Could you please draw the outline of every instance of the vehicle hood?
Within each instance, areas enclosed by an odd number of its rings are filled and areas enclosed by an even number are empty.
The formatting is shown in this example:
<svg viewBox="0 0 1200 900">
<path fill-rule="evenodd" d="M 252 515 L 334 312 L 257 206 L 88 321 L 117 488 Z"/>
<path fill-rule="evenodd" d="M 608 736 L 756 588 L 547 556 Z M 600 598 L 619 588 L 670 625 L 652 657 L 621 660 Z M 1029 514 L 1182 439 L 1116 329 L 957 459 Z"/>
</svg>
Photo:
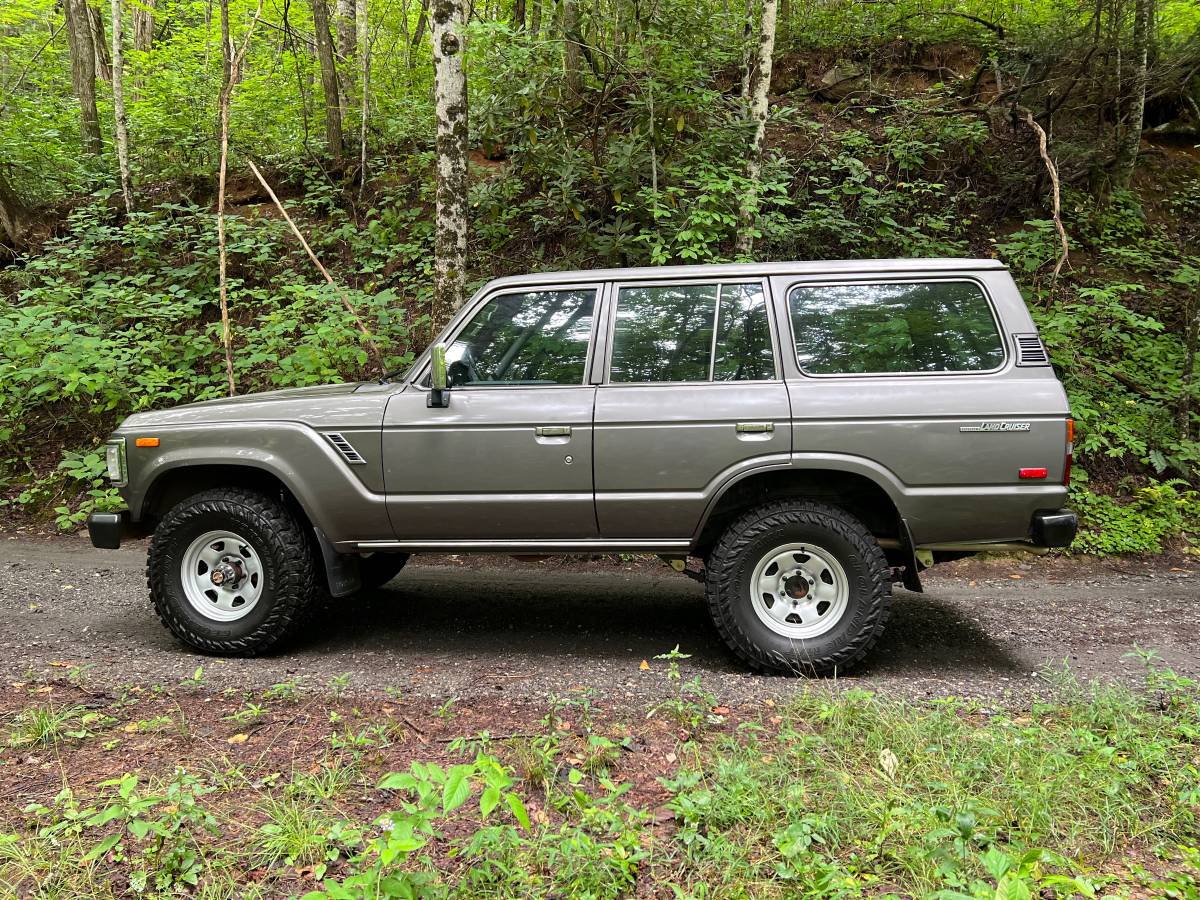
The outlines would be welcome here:
<svg viewBox="0 0 1200 900">
<path fill-rule="evenodd" d="M 323 410 L 334 410 L 342 407 L 346 402 L 364 383 L 359 381 L 338 384 L 284 389 L 247 394 L 181 405 L 165 409 L 132 414 L 121 424 L 121 430 L 161 425 L 180 425 L 271 420 L 302 421 Z"/>
</svg>

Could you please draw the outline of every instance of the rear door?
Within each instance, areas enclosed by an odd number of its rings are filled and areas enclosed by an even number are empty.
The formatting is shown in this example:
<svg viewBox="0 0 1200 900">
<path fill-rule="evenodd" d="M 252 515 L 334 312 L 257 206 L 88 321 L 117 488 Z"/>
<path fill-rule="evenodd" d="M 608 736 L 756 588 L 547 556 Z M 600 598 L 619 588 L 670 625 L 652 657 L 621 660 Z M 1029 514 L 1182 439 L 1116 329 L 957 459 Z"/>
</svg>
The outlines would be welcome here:
<svg viewBox="0 0 1200 900">
<path fill-rule="evenodd" d="M 791 442 L 788 395 L 778 369 L 779 350 L 763 280 L 732 280 L 618 283 L 612 286 L 608 335 L 609 361 L 597 390 L 595 416 L 596 510 L 601 536 L 608 538 L 688 538 L 696 527 L 713 488 L 730 473 L 768 458 L 786 461 Z"/>
<path fill-rule="evenodd" d="M 448 408 L 427 408 L 427 378 L 393 397 L 386 408 L 382 438 L 388 510 L 397 539 L 435 543 L 474 540 L 585 539 L 597 536 L 592 477 L 592 416 L 595 387 L 584 383 L 597 313 L 597 285 L 501 290 L 489 297 L 469 320 L 446 340 L 450 398 Z"/>
</svg>

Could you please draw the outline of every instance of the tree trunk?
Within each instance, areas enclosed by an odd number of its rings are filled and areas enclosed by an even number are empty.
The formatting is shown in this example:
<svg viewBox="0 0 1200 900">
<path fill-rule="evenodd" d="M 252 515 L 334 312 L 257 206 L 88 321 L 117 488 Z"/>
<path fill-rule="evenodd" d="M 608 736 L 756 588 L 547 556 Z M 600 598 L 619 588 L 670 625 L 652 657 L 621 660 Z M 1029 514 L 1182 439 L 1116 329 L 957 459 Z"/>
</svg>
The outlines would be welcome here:
<svg viewBox="0 0 1200 900">
<path fill-rule="evenodd" d="M 751 84 L 755 61 L 754 48 L 751 38 L 754 14 L 754 0 L 746 0 L 742 39 L 743 51 L 742 77 L 740 94 L 744 105 L 744 114 L 749 118 L 751 103 Z"/>
<path fill-rule="evenodd" d="M 110 82 L 112 77 L 111 67 L 107 42 L 105 34 L 103 17 L 98 9 L 87 4 L 89 26 L 91 31 L 93 48 L 95 53 L 95 65 L 97 78 L 106 82 Z"/>
<path fill-rule="evenodd" d="M 355 59 L 356 36 L 356 19 L 357 13 L 355 0 L 336 0 L 335 15 L 336 46 L 339 71 L 339 100 L 341 116 L 343 123 L 350 114 L 350 88 L 354 81 L 354 68 L 351 62 Z"/>
<path fill-rule="evenodd" d="M 2 171 L 0 171 L 0 228 L 13 246 L 21 245 L 24 233 L 29 223 L 29 213 L 25 205 L 10 184 Z"/>
<path fill-rule="evenodd" d="M 82 144 L 85 152 L 95 155 L 102 151 L 102 141 L 96 101 L 95 79 L 96 75 L 95 62 L 96 57 L 86 0 L 64 0 L 64 13 L 66 17 L 71 66 L 73 92 L 80 103 L 80 123 Z"/>
<path fill-rule="evenodd" d="M 153 45 L 154 37 L 156 0 L 139 0 L 132 11 L 133 45 L 135 50 L 144 52 L 149 50 Z"/>
<path fill-rule="evenodd" d="M 263 0 L 258 0 L 258 6 L 240 48 L 235 55 L 230 35 L 229 0 L 219 0 L 221 24 L 223 63 L 223 80 L 218 99 L 220 125 L 219 130 L 219 146 L 218 204 L 217 215 L 219 277 L 219 297 L 228 388 L 230 396 L 236 394 L 232 350 L 232 337 L 228 303 L 225 209 L 231 99 L 235 84 L 234 73 L 239 69 L 262 11 Z"/>
<path fill-rule="evenodd" d="M 777 0 L 762 0 L 762 12 L 754 68 L 750 78 L 750 118 L 754 125 L 754 136 L 748 157 L 747 168 L 748 185 L 743 198 L 736 246 L 739 255 L 749 257 L 752 251 L 758 215 L 759 185 L 761 178 L 763 149 L 768 110 L 768 93 L 771 79 L 777 15 Z"/>
<path fill-rule="evenodd" d="M 345 61 L 354 58 L 356 41 L 356 19 L 357 13 L 355 0 L 336 0 L 335 23 L 338 55 Z"/>
<path fill-rule="evenodd" d="M 435 262 L 435 317 L 445 317 L 464 303 L 465 272 L 467 244 L 468 180 L 467 150 L 468 136 L 468 109 L 467 86 L 463 62 L 463 15 L 462 0 L 433 0 L 430 19 L 435 73 L 435 104 L 437 123 L 437 172 Z"/>
<path fill-rule="evenodd" d="M 367 160 L 368 156 L 368 131 L 370 76 L 370 54 L 369 37 L 368 0 L 356 0 L 356 34 L 361 76 L 360 94 L 360 198 L 365 190 L 368 174 Z"/>
<path fill-rule="evenodd" d="M 416 27 L 412 39 L 411 47 L 415 48 L 419 46 L 423 38 L 428 25 L 428 20 L 429 0 L 421 0 L 420 6 L 420 10 Z"/>
<path fill-rule="evenodd" d="M 564 42 L 564 70 L 566 87 L 571 95 L 578 95 L 580 88 L 581 48 L 579 41 L 581 40 L 577 0 L 563 0 L 562 19 L 562 34 Z"/>
<path fill-rule="evenodd" d="M 1128 188 L 1136 163 L 1142 133 L 1148 74 L 1149 25 L 1153 0 L 1135 0 L 1132 56 L 1133 62 L 1129 88 L 1129 103 L 1123 131 L 1119 137 L 1114 167 L 1113 183 L 1120 188 Z"/>
<path fill-rule="evenodd" d="M 341 108 L 341 100 L 334 45 L 330 30 L 326 0 L 310 0 L 312 8 L 314 23 L 316 49 L 320 68 L 325 110 L 326 139 L 330 152 L 334 159 L 340 161 L 344 156 L 344 147 Z"/>
<path fill-rule="evenodd" d="M 541 27 L 542 0 L 526 0 L 531 5 L 530 16 L 530 37 L 536 40 L 539 36 Z"/>
<path fill-rule="evenodd" d="M 133 212 L 133 199 L 129 159 L 129 145 L 128 122 L 126 114 L 123 82 L 124 72 L 122 6 L 121 0 L 111 0 L 112 60 L 112 77 L 115 135 L 119 175 L 123 201 L 127 213 Z"/>
<path fill-rule="evenodd" d="M 232 338 L 228 302 L 225 209 L 231 95 L 233 88 L 233 59 L 230 39 L 229 0 L 220 0 L 220 10 L 223 60 L 223 82 L 219 97 L 219 116 L 220 134 L 217 219 L 218 232 L 219 298 L 222 326 L 222 340 L 225 357 L 228 390 L 230 397 L 236 393 L 232 354 Z"/>
<path fill-rule="evenodd" d="M 524 29 L 526 21 L 526 4 L 525 0 L 514 0 L 511 21 L 512 28 L 517 31 Z"/>
</svg>

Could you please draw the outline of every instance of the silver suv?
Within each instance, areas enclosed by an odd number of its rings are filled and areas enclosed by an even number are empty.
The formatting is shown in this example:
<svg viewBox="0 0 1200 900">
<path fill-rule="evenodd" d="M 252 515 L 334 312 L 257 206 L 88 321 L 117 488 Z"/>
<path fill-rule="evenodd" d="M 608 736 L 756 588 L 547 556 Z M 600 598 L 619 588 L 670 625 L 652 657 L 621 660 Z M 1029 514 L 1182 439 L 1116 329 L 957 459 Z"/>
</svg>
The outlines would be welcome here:
<svg viewBox="0 0 1200 900">
<path fill-rule="evenodd" d="M 700 266 L 549 273 L 495 279 L 476 294 L 407 373 L 382 380 L 254 394 L 129 416 L 108 441 L 109 471 L 129 509 L 90 516 L 93 544 L 115 549 L 125 535 L 152 532 L 148 569 L 151 599 L 161 620 L 179 639 L 202 652 L 260 654 L 291 634 L 315 604 L 391 580 L 413 552 L 654 553 L 703 580 L 712 621 L 734 654 L 754 669 L 800 673 L 843 671 L 871 650 L 888 619 L 893 581 L 919 592 L 921 568 L 978 551 L 1067 547 L 1075 534 L 1076 516 L 1065 509 L 1073 435 L 1067 400 L 1011 275 L 991 260 L 887 260 Z"/>
</svg>

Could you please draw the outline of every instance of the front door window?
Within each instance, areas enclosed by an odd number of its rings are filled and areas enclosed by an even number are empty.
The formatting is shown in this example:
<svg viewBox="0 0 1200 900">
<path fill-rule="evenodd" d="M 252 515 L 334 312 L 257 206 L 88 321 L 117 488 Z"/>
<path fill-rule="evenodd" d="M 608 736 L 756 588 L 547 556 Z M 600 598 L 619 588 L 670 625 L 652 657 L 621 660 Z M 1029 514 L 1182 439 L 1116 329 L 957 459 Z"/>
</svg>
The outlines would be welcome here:
<svg viewBox="0 0 1200 900">
<path fill-rule="evenodd" d="M 580 385 L 583 381 L 594 311 L 595 291 L 591 289 L 532 291 L 497 295 L 481 309 L 447 349 L 447 369 L 449 386 L 453 388 L 496 385 Z"/>
</svg>

